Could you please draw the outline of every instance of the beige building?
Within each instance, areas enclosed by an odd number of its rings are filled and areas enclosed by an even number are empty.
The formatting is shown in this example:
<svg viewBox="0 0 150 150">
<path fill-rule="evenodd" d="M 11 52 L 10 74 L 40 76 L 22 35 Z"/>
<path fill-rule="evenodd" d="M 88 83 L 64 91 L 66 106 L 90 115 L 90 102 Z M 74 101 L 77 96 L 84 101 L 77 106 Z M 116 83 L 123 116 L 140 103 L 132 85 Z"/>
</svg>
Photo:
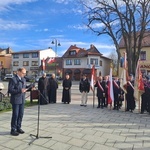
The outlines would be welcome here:
<svg viewBox="0 0 150 150">
<path fill-rule="evenodd" d="M 140 57 L 140 68 L 142 73 L 146 75 L 150 75 L 150 35 L 148 35 L 143 39 L 142 43 L 142 47 Z M 123 39 L 122 39 L 119 44 L 121 54 L 122 58 L 124 56 L 123 52 L 127 51 L 126 50 L 125 46 L 123 45 L 125 45 Z M 120 66 L 119 71 L 119 76 L 121 75 L 122 69 Z"/>
<path fill-rule="evenodd" d="M 11 66 L 12 57 L 10 56 L 12 56 L 11 52 L 12 54 L 12 49 L 9 47 L 5 49 L 1 49 L 0 47 L 0 79 L 4 77 L 6 73 L 11 73 L 12 65 Z"/>
</svg>

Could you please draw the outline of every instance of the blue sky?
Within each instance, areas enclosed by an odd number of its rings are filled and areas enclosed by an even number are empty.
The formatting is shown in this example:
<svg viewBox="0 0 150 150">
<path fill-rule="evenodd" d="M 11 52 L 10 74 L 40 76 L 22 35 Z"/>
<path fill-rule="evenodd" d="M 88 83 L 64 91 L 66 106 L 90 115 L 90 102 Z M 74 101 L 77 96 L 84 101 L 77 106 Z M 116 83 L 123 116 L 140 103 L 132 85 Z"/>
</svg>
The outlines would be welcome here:
<svg viewBox="0 0 150 150">
<path fill-rule="evenodd" d="M 108 56 L 110 53 L 114 52 L 114 47 L 112 41 L 108 37 L 104 36 L 97 36 L 87 29 L 84 24 L 86 21 L 83 16 L 83 12 L 82 8 L 77 2 L 77 0 L 0 0 L 0 47 L 3 48 L 11 47 L 15 52 L 18 51 L 44 49 L 51 47 L 55 50 L 55 47 L 51 43 L 53 39 L 58 39 L 56 40 L 60 42 L 61 46 L 57 48 L 57 52 L 59 56 L 62 56 L 64 52 L 68 49 L 70 45 L 76 44 L 76 46 L 87 49 L 90 47 L 90 44 L 94 44 L 97 48 L 104 56 Z"/>
</svg>

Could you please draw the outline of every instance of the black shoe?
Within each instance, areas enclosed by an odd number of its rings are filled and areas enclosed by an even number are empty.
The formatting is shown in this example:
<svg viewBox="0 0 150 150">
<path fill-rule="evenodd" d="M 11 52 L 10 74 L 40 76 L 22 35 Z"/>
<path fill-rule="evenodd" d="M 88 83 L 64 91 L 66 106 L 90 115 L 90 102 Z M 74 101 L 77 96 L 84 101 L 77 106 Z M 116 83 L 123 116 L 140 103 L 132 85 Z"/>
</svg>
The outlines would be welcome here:
<svg viewBox="0 0 150 150">
<path fill-rule="evenodd" d="M 21 129 L 17 129 L 17 132 L 21 134 L 22 134 L 26 133 Z"/>
<path fill-rule="evenodd" d="M 16 131 L 12 131 L 9 133 L 13 136 L 18 136 L 20 134 Z"/>
<path fill-rule="evenodd" d="M 141 111 L 141 114 L 144 114 L 144 111 Z"/>
<path fill-rule="evenodd" d="M 82 104 L 80 104 L 80 106 L 85 106 Z"/>
<path fill-rule="evenodd" d="M 84 107 L 87 107 L 87 105 L 84 105 Z"/>
</svg>

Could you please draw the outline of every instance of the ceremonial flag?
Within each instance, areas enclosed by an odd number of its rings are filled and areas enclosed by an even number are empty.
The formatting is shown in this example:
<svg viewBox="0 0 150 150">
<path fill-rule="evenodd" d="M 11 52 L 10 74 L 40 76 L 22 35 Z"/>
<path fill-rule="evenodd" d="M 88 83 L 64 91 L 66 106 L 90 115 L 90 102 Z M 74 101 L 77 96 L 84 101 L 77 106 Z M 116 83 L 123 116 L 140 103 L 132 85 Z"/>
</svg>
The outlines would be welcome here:
<svg viewBox="0 0 150 150">
<path fill-rule="evenodd" d="M 114 100 L 113 85 L 112 76 L 112 68 L 110 68 L 110 74 L 109 79 L 108 83 L 109 81 L 108 86 L 108 104 L 112 104 L 112 103 Z"/>
<path fill-rule="evenodd" d="M 126 52 L 124 52 L 124 58 L 123 69 L 121 75 L 120 86 L 125 93 L 127 93 L 126 89 L 127 79 L 127 65 L 126 56 Z"/>
<path fill-rule="evenodd" d="M 91 83 L 90 81 L 91 90 L 94 91 L 94 87 L 95 77 L 95 65 L 92 66 L 91 77 Z"/>
<path fill-rule="evenodd" d="M 45 59 L 43 57 L 42 64 L 42 69 L 44 72 L 45 68 Z"/>
<path fill-rule="evenodd" d="M 51 64 L 55 62 L 55 58 L 53 57 L 51 58 L 49 58 L 47 62 L 49 64 Z"/>
<path fill-rule="evenodd" d="M 139 60 L 138 61 L 136 69 L 135 79 L 134 84 L 134 96 L 136 100 L 140 100 L 141 95 L 145 92 L 144 89 L 144 85 L 142 77 L 142 74 L 140 69 Z"/>
</svg>

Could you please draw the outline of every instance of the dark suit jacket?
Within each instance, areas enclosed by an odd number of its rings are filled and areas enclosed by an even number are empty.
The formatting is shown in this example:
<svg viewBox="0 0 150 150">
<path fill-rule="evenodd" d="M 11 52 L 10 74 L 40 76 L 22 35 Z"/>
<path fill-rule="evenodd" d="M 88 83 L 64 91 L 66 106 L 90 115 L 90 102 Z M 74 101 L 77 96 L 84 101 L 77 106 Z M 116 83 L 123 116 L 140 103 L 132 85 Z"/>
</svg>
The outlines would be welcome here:
<svg viewBox="0 0 150 150">
<path fill-rule="evenodd" d="M 11 79 L 10 79 L 8 87 L 8 92 L 11 94 L 10 101 L 12 104 L 23 104 L 25 101 L 25 93 L 22 93 L 22 88 L 27 88 L 26 84 L 26 80 L 24 78 L 20 78 L 22 79 L 20 80 L 17 75 L 16 75 Z"/>
</svg>

